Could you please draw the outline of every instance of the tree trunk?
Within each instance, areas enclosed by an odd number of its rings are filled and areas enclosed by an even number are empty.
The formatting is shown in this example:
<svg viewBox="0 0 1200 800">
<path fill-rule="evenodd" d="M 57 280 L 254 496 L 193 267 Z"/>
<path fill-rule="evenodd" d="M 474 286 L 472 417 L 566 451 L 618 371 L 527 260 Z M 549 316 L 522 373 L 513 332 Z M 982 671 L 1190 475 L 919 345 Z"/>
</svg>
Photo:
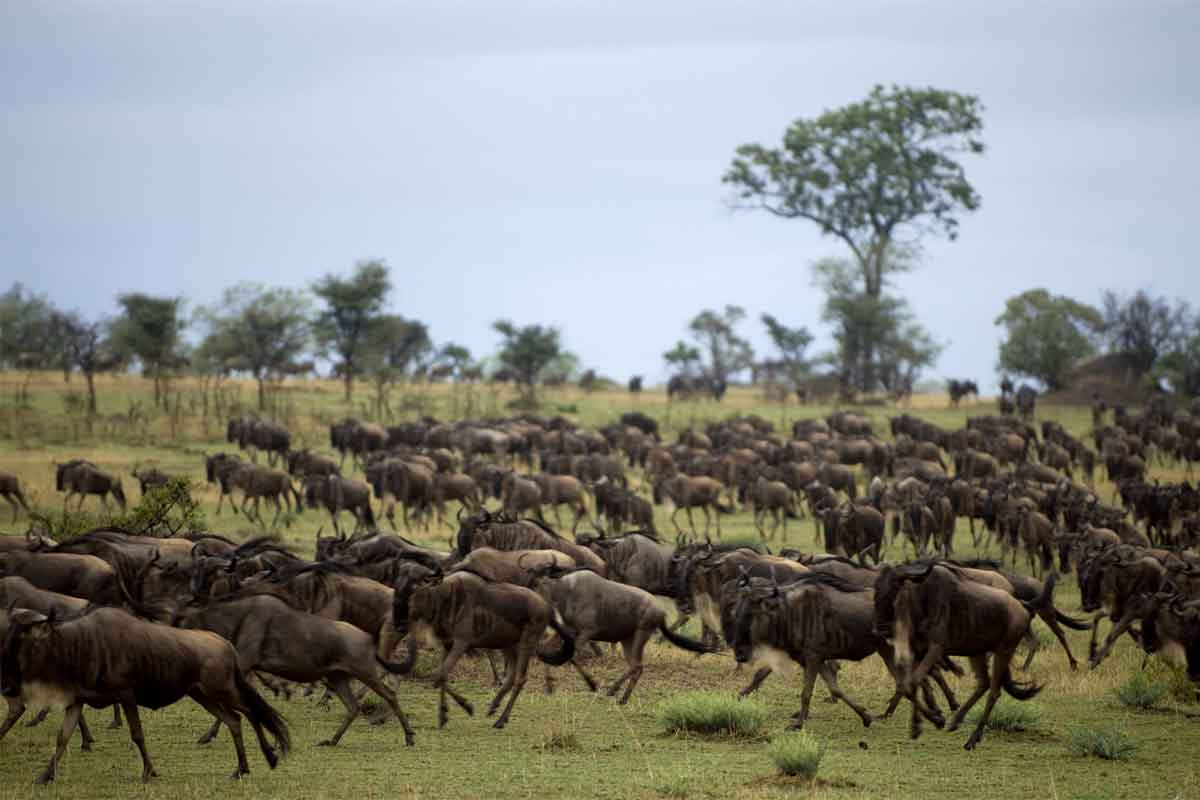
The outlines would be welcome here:
<svg viewBox="0 0 1200 800">
<path fill-rule="evenodd" d="M 256 378 L 258 390 L 258 407 L 260 412 L 265 410 L 265 396 L 264 379 L 261 374 L 256 374 Z"/>
<path fill-rule="evenodd" d="M 96 394 L 94 384 L 94 373 L 87 370 L 84 374 L 86 380 L 88 391 L 88 411 L 90 415 L 96 415 L 97 411 L 97 405 Z"/>
<path fill-rule="evenodd" d="M 353 379 L 353 375 L 349 367 L 350 366 L 343 361 L 343 377 L 345 393 L 345 399 L 346 403 L 350 403 L 352 401 Z"/>
</svg>

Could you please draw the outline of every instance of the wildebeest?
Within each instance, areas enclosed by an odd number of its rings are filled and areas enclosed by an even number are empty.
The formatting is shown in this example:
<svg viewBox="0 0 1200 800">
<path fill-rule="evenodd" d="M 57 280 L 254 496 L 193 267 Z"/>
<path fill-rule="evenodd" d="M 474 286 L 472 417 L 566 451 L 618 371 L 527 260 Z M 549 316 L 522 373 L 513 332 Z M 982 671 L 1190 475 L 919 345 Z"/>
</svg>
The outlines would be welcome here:
<svg viewBox="0 0 1200 800">
<path fill-rule="evenodd" d="M 785 483 L 778 481 L 770 481 L 765 477 L 760 475 L 743 489 L 743 499 L 753 505 L 755 525 L 762 537 L 772 540 L 782 522 L 783 536 L 786 541 L 787 533 L 787 519 L 798 519 L 794 493 Z M 763 521 L 768 513 L 772 517 L 772 525 L 770 533 L 766 533 Z"/>
<path fill-rule="evenodd" d="M 865 564 L 868 557 L 877 564 L 881 560 L 885 523 L 883 514 L 875 508 L 846 502 L 841 508 L 824 508 L 825 552 L 851 557 L 857 556 L 861 564 Z"/>
<path fill-rule="evenodd" d="M 499 650 L 505 655 L 505 680 L 489 706 L 488 715 L 495 713 L 506 695 L 509 701 L 493 726 L 499 729 L 506 725 L 516 700 L 524 686 L 530 658 L 536 653 L 538 659 L 554 667 L 569 663 L 574 654 L 574 637 L 558 622 L 554 608 L 535 592 L 515 585 L 490 582 L 472 573 L 458 572 L 444 577 L 438 572 L 414 563 L 408 566 L 408 573 L 395 584 L 393 619 L 398 634 L 412 634 L 410 657 L 406 663 L 412 664 L 418 640 L 431 639 L 443 648 L 444 655 L 433 682 L 439 693 L 439 727 L 444 726 L 448 718 L 447 693 L 470 715 L 474 707 L 448 683 L 458 660 L 470 650 Z M 537 652 L 537 646 L 548 626 L 563 640 L 559 652 L 550 654 Z"/>
<path fill-rule="evenodd" d="M 324 618 L 294 610 L 278 598 L 265 595 L 216 601 L 206 606 L 185 608 L 174 620 L 176 627 L 210 631 L 229 641 L 236 650 L 240 669 L 247 675 L 253 671 L 262 671 L 286 680 L 302 683 L 322 681 L 336 694 L 345 707 L 346 716 L 333 736 L 318 744 L 335 747 L 359 713 L 359 705 L 350 684 L 351 679 L 361 682 L 385 701 L 398 718 L 404 730 L 406 745 L 413 745 L 413 731 L 393 692 L 380 678 L 377 667 L 381 666 L 392 674 L 400 674 L 411 669 L 387 661 L 380 657 L 369 634 L 348 623 Z M 205 744 L 217 735 L 219 719 L 200 741 Z"/>
<path fill-rule="evenodd" d="M 1138 596 L 1131 604 L 1128 611 L 1114 631 L 1114 640 L 1140 620 L 1142 627 L 1140 643 L 1146 654 L 1156 653 L 1167 663 L 1184 669 L 1189 679 L 1195 684 L 1200 684 L 1200 601 L 1186 595 L 1166 591 Z M 1092 654 L 1091 665 L 1096 667 L 1107 653 L 1107 645 L 1101 652 Z"/>
<path fill-rule="evenodd" d="M 692 533 L 696 533 L 692 512 L 692 508 L 699 507 L 705 512 L 705 537 L 707 537 L 711 522 L 710 507 L 715 514 L 718 539 L 721 534 L 720 514 L 731 512 L 729 508 L 721 504 L 720 497 L 724 487 L 718 480 L 705 476 L 677 475 L 671 478 L 660 480 L 653 485 L 653 498 L 655 503 L 662 503 L 665 498 L 670 498 L 675 507 L 670 518 L 677 532 L 683 533 L 676 520 L 676 515 L 682 510 L 686 509 L 689 523 Z"/>
<path fill-rule="evenodd" d="M 138 706 L 160 709 L 188 695 L 220 719 L 230 730 L 238 757 L 234 778 L 250 773 L 240 727 L 242 715 L 250 721 L 266 761 L 274 769 L 278 757 L 265 735 L 270 732 L 284 756 L 290 751 L 290 736 L 285 722 L 244 679 L 232 644 L 214 634 L 200 631 L 183 631 L 143 621 L 119 609 L 97 608 L 61 623 L 52 617 L 24 609 L 12 614 L 2 657 L 0 688 L 6 697 L 20 696 L 27 706 L 61 705 L 67 709 L 53 756 L 36 783 L 47 783 L 55 778 L 58 763 L 77 724 L 84 704 L 98 707 L 119 704 L 128 717 L 131 739 L 139 750 L 143 765 L 143 782 L 156 775 L 145 745 Z"/>
<path fill-rule="evenodd" d="M 913 705 L 911 736 L 919 737 L 921 714 L 933 718 L 918 700 L 915 689 L 944 657 L 958 655 L 970 658 L 977 680 L 976 689 L 954 714 L 947 729 L 956 730 L 972 706 L 987 692 L 988 700 L 977 726 L 964 745 L 970 751 L 978 744 L 1002 688 L 1016 700 L 1028 700 L 1040 692 L 1040 686 L 1019 684 L 1011 677 L 1011 662 L 1016 649 L 1026 636 L 1034 609 L 1050 604 L 1056 575 L 1046 581 L 1043 595 L 1030 605 L 999 589 L 959 578 L 952 570 L 935 564 L 914 567 L 884 568 L 875 586 L 875 623 L 879 632 L 888 638 L 894 649 L 900 688 Z M 990 675 L 987 656 L 993 656 Z"/>
<path fill-rule="evenodd" d="M 131 472 L 132 477 L 138 482 L 140 493 L 144 496 L 151 488 L 160 488 L 164 487 L 169 483 L 171 479 L 170 475 L 155 467 L 135 469 Z"/>
<path fill-rule="evenodd" d="M 126 601 L 128 596 L 117 572 L 110 564 L 96 556 L 66 553 L 41 553 L 14 550 L 0 554 L 0 574 L 21 576 L 38 588 L 89 600 L 96 604 L 109 605 L 119 605 Z"/>
<path fill-rule="evenodd" d="M 666 626 L 666 613 L 658 604 L 651 593 L 637 587 L 605 579 L 586 568 L 567 571 L 549 570 L 534 588 L 561 616 L 575 636 L 575 649 L 580 653 L 587 642 L 620 642 L 629 669 L 609 687 L 608 696 L 614 696 L 624 684 L 625 690 L 619 702 L 625 705 L 642 675 L 645 645 L 656 630 L 675 646 L 696 653 L 712 652 L 712 648 L 674 632 Z M 591 687 L 596 684 L 576 662 L 576 666 Z"/>
<path fill-rule="evenodd" d="M 1023 384 L 1017 391 L 1015 396 L 1017 411 L 1021 418 L 1027 422 L 1032 420 L 1034 416 L 1037 396 L 1037 392 L 1030 386 Z"/>
<path fill-rule="evenodd" d="M 289 451 L 286 455 L 286 463 L 287 471 L 294 476 L 301 478 L 312 476 L 326 476 L 340 474 L 340 467 L 332 458 L 306 449 L 295 451 Z"/>
<path fill-rule="evenodd" d="M 291 512 L 294 497 L 296 510 L 302 509 L 302 501 L 299 493 L 293 484 L 291 476 L 283 470 L 251 463 L 243 463 L 228 474 L 222 483 L 223 492 L 231 493 L 235 488 L 244 492 L 240 510 L 249 518 L 251 514 L 247 507 L 249 501 L 254 500 L 253 518 L 263 522 L 260 512 L 260 500 L 265 497 L 276 510 L 271 523 L 273 528 L 284 508 Z M 234 505 L 235 514 L 239 506 Z M 279 503 L 282 496 L 283 504 Z"/>
<path fill-rule="evenodd" d="M 601 558 L 587 548 L 564 538 L 535 520 L 515 520 L 503 517 L 494 517 L 485 510 L 462 520 L 456 539 L 455 554 L 462 559 L 473 550 L 482 547 L 490 547 L 502 550 L 526 550 L 553 549 L 567 554 L 580 566 L 586 567 L 602 575 L 607 575 L 606 563 Z"/>
<path fill-rule="evenodd" d="M 1085 612 L 1098 612 L 1093 619 L 1090 647 L 1090 659 L 1094 665 L 1102 661 L 1116 641 L 1129 627 L 1127 620 L 1136 618 L 1138 612 L 1129 610 L 1138 606 L 1136 601 L 1141 597 L 1154 595 L 1161 591 L 1167 578 L 1166 570 L 1158 560 L 1149 556 L 1144 556 L 1128 546 L 1116 546 L 1100 552 L 1085 555 L 1078 563 L 1077 578 L 1081 595 L 1081 605 Z M 1101 648 L 1097 650 L 1096 642 L 1103 613 L 1101 608 L 1106 608 L 1113 627 Z"/>
<path fill-rule="evenodd" d="M 256 450 L 267 451 L 268 464 L 273 466 L 277 459 L 285 459 L 291 447 L 291 437 L 289 431 L 277 424 L 251 418 L 235 418 L 230 419 L 227 426 L 227 442 L 232 443 L 236 442 L 240 448 L 249 450 L 253 459 Z"/>
<path fill-rule="evenodd" d="M 947 381 L 947 389 L 952 407 L 958 407 L 962 399 L 971 395 L 978 397 L 979 391 L 975 382 L 971 380 L 958 380 L 952 379 Z"/>
<path fill-rule="evenodd" d="M 0 495 L 12 506 L 12 522 L 16 521 L 19 508 L 23 508 L 28 514 L 29 507 L 21 487 L 20 482 L 16 475 L 5 471 L 0 471 Z"/>
<path fill-rule="evenodd" d="M 226 495 L 230 496 L 231 506 L 234 502 L 231 493 L 232 488 L 228 478 L 244 463 L 239 455 L 223 453 L 205 456 L 205 462 L 206 482 L 217 485 L 219 494 L 218 506 L 215 513 L 219 515 Z"/>
<path fill-rule="evenodd" d="M 562 526 L 559 507 L 565 505 L 573 512 L 574 518 L 572 532 L 576 531 L 580 521 L 588 516 L 584 497 L 585 493 L 581 480 L 571 475 L 551 475 L 539 473 L 532 477 L 540 491 L 542 507 L 548 506 L 552 508 L 558 525 Z"/>
<path fill-rule="evenodd" d="M 314 509 L 321 507 L 328 511 L 332 519 L 335 532 L 340 533 L 338 518 L 340 511 L 350 511 L 356 520 L 355 529 L 364 526 L 371 530 L 375 525 L 375 517 L 370 503 L 371 486 L 362 481 L 331 474 L 332 475 L 311 475 L 305 478 L 303 486 L 303 498 L 308 507 Z"/>
<path fill-rule="evenodd" d="M 123 511 L 126 507 L 126 499 L 119 478 L 98 468 L 95 464 L 82 460 L 75 460 L 62 464 L 56 465 L 56 487 L 58 491 L 65 491 L 64 509 L 73 495 L 80 495 L 77 509 L 81 508 L 84 500 L 88 494 L 98 495 L 103 506 L 108 509 L 107 497 L 110 493 Z"/>
</svg>

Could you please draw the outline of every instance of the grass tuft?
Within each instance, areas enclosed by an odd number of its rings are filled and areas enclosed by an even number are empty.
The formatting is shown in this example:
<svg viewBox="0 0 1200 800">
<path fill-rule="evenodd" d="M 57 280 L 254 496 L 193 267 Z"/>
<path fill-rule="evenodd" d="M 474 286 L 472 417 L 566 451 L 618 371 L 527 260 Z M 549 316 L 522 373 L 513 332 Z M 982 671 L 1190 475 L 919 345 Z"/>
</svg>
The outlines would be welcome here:
<svg viewBox="0 0 1200 800">
<path fill-rule="evenodd" d="M 1042 717 L 1042 709 L 1038 704 L 1026 701 L 1018 701 L 1005 698 L 996 703 L 985 727 L 990 731 L 1009 732 L 1023 732 L 1037 729 Z M 983 706 L 980 702 L 967 714 L 966 721 L 972 724 L 977 724 L 983 712 Z"/>
<path fill-rule="evenodd" d="M 1145 671 L 1137 671 L 1123 684 L 1114 690 L 1119 702 L 1126 707 L 1145 710 L 1151 709 L 1164 699 L 1170 690 L 1170 686 L 1165 681 L 1153 680 Z"/>
<path fill-rule="evenodd" d="M 694 795 L 691 782 L 686 775 L 676 775 L 659 783 L 656 787 L 656 792 L 661 796 L 667 798 L 673 798 L 677 800 L 684 800 Z"/>
<path fill-rule="evenodd" d="M 1075 756 L 1092 756 L 1108 760 L 1130 760 L 1136 752 L 1136 743 L 1122 732 L 1115 729 L 1098 729 L 1086 727 L 1072 727 L 1069 731 L 1069 748 Z"/>
<path fill-rule="evenodd" d="M 762 735 L 766 719 L 766 710 L 759 702 L 752 700 L 738 700 L 734 695 L 720 692 L 702 691 L 683 694 L 662 702 L 659 714 L 661 727 L 668 733 L 700 733 L 726 735 L 742 738 L 748 738 Z"/>
<path fill-rule="evenodd" d="M 826 746 L 806 730 L 779 736 L 773 740 L 769 749 L 769 754 L 774 764 L 783 775 L 813 779 L 816 775 L 826 751 Z"/>
</svg>

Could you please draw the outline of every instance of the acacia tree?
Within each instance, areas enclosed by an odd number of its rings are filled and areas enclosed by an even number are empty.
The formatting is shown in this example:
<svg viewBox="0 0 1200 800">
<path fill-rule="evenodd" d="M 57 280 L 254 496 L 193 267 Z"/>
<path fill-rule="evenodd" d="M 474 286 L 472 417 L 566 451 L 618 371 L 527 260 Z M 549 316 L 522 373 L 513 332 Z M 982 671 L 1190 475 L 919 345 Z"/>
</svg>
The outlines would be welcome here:
<svg viewBox="0 0 1200 800">
<path fill-rule="evenodd" d="M 1111 351 L 1120 355 L 1127 366 L 1138 375 L 1148 374 L 1162 355 L 1178 347 L 1185 337 L 1190 315 L 1187 303 L 1178 300 L 1173 307 L 1167 298 L 1154 297 L 1144 290 L 1138 290 L 1133 296 L 1122 296 L 1110 290 L 1103 293 L 1103 334 Z"/>
<path fill-rule="evenodd" d="M 866 297 L 881 299 L 888 273 L 903 268 L 909 263 L 894 256 L 897 247 L 913 246 L 925 235 L 957 236 L 959 214 L 978 209 L 981 198 L 967 180 L 959 156 L 982 154 L 982 105 L 977 97 L 939 89 L 876 86 L 865 100 L 825 112 L 814 119 L 798 119 L 786 130 L 780 148 L 751 144 L 741 145 L 722 181 L 734 187 L 734 207 L 760 209 L 785 219 L 804 219 L 817 225 L 821 233 L 841 240 L 850 250 Z M 862 390 L 873 388 L 876 339 L 862 338 Z"/>
<path fill-rule="evenodd" d="M 462 379 L 466 370 L 471 366 L 471 353 L 467 347 L 452 342 L 448 342 L 439 349 L 436 360 L 440 363 L 447 365 L 456 379 Z"/>
<path fill-rule="evenodd" d="M 182 314 L 184 300 L 178 297 L 156 297 L 141 293 L 120 294 L 118 301 L 123 313 L 113 322 L 109 336 L 116 351 L 127 357 L 133 357 L 141 362 L 143 369 L 153 380 L 156 405 L 165 407 L 168 399 L 167 382 L 169 371 L 184 362 L 181 336 L 186 324 Z"/>
<path fill-rule="evenodd" d="M 777 351 L 779 363 L 793 390 L 798 388 L 811 369 L 811 363 L 807 357 L 806 353 L 813 340 L 813 336 L 805 326 L 791 328 L 778 321 L 774 316 L 763 312 L 760 318 L 767 330 L 768 335 Z"/>
<path fill-rule="evenodd" d="M 663 353 L 663 360 L 678 372 L 684 374 L 689 374 L 695 365 L 701 361 L 701 355 L 699 349 L 679 340 L 673 348 Z"/>
<path fill-rule="evenodd" d="M 1072 366 L 1097 352 L 1092 339 L 1103 330 L 1103 316 L 1097 309 L 1065 296 L 1050 294 L 1047 290 L 1038 288 L 1007 299 L 1004 312 L 996 318 L 995 324 L 1005 327 L 1006 337 L 999 349 L 999 368 L 1003 371 L 1024 375 L 1039 381 L 1052 391 L 1062 387 L 1067 373 Z"/>
<path fill-rule="evenodd" d="M 55 313 L 53 320 L 53 326 L 63 347 L 67 369 L 77 368 L 85 380 L 88 392 L 88 413 L 94 416 L 97 412 L 97 401 L 94 383 L 94 377 L 97 372 L 113 368 L 119 365 L 119 358 L 103 342 L 104 322 L 85 320 L 77 311 L 69 314 Z"/>
<path fill-rule="evenodd" d="M 427 326 L 423 322 L 407 319 L 399 314 L 382 314 L 375 319 L 370 327 L 365 348 L 360 357 L 360 364 L 364 372 L 369 375 L 374 385 L 377 413 L 381 416 L 389 414 L 388 395 L 393 384 L 404 377 L 413 375 L 425 366 L 433 349 Z"/>
<path fill-rule="evenodd" d="M 560 330 L 552 326 L 532 325 L 518 327 L 508 320 L 498 320 L 492 326 L 503 338 L 498 356 L 502 368 L 510 372 L 521 389 L 524 401 L 528 403 L 535 402 L 535 384 L 542 371 L 564 356 L 561 344 Z"/>
<path fill-rule="evenodd" d="M 314 322 L 314 331 L 318 344 L 327 352 L 337 357 L 336 369 L 343 378 L 346 402 L 351 402 L 354 377 L 361 372 L 363 358 L 368 350 L 372 327 L 381 313 L 391 288 L 388 265 L 382 260 L 365 260 L 357 263 L 353 273 L 348 279 L 330 273 L 312 285 L 312 291 L 325 305 Z"/>
<path fill-rule="evenodd" d="M 748 341 L 737 334 L 736 327 L 746 316 L 745 309 L 735 305 L 726 305 L 722 312 L 706 309 L 702 311 L 689 322 L 689 331 L 708 357 L 708 369 L 712 378 L 724 382 L 732 375 L 749 367 L 753 361 L 753 351 Z"/>
<path fill-rule="evenodd" d="M 266 383 L 273 378 L 295 371 L 299 361 L 311 344 L 311 301 L 304 292 L 286 288 L 269 288 L 253 283 L 242 283 L 225 289 L 219 305 L 199 309 L 196 316 L 210 328 L 200 350 L 224 371 L 235 370 L 249 372 L 257 382 L 259 410 L 266 408 Z"/>
<path fill-rule="evenodd" d="M 58 364 L 62 357 L 61 342 L 57 340 L 53 324 L 54 308 L 44 296 L 32 293 L 20 283 L 14 283 L 9 290 L 0 295 L 0 366 L 9 368 L 42 369 Z"/>
</svg>

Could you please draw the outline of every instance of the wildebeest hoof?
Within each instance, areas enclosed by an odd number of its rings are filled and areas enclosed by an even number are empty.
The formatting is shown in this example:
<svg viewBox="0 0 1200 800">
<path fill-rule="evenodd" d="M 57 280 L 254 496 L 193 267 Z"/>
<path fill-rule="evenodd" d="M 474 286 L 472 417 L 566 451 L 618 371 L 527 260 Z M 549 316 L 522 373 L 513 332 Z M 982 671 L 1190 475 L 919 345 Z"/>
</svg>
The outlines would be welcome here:
<svg viewBox="0 0 1200 800">
<path fill-rule="evenodd" d="M 113 719 L 106 727 L 111 730 L 119 729 L 122 727 L 122 723 L 121 723 Z"/>
<path fill-rule="evenodd" d="M 414 746 L 414 735 L 410 733 L 405 733 L 405 745 L 409 747 Z"/>
<path fill-rule="evenodd" d="M 156 771 L 151 770 L 147 773 L 144 773 L 142 777 L 142 782 L 145 784 L 149 783 L 153 778 L 159 777 Z"/>
<path fill-rule="evenodd" d="M 957 730 L 960 726 L 960 722 L 956 719 L 952 719 L 949 724 L 946 728 L 947 732 L 952 732 Z"/>
<path fill-rule="evenodd" d="M 264 750 L 264 755 L 270 769 L 275 769 L 278 763 L 278 757 L 274 749 L 267 748 L 269 749 Z"/>
<path fill-rule="evenodd" d="M 839 700 L 834 696 L 828 696 L 825 700 L 826 703 L 832 704 L 836 704 Z"/>
<path fill-rule="evenodd" d="M 498 719 L 493 725 L 493 728 L 499 730 L 504 728 L 506 724 L 506 720 L 502 719 Z"/>
<path fill-rule="evenodd" d="M 230 776 L 230 780 L 239 781 L 243 774 L 249 774 L 248 770 L 244 773 L 240 768 L 235 770 Z"/>
<path fill-rule="evenodd" d="M 53 772 L 47 771 L 41 774 L 34 782 L 35 785 L 45 785 L 54 781 L 55 777 Z"/>
<path fill-rule="evenodd" d="M 329 747 L 336 746 L 336 742 L 331 739 L 326 739 L 328 740 L 323 740 L 317 743 L 317 746 L 322 747 Z"/>
<path fill-rule="evenodd" d="M 804 725 L 804 721 L 797 718 L 793 718 L 786 727 L 785 730 L 791 731 L 795 731 L 802 730 Z"/>
<path fill-rule="evenodd" d="M 864 728 L 869 728 L 874 720 L 870 714 L 866 714 L 862 719 L 862 721 Z"/>
</svg>

